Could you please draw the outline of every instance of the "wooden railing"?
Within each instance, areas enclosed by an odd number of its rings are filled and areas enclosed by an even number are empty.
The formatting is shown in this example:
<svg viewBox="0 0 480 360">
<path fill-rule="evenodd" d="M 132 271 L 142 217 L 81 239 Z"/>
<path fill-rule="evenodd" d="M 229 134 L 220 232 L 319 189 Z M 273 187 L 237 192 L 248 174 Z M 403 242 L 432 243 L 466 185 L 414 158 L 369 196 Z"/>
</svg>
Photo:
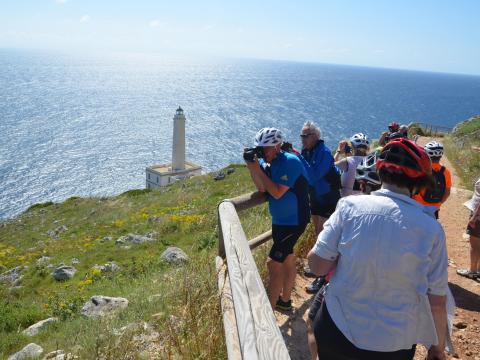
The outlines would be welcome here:
<svg viewBox="0 0 480 360">
<path fill-rule="evenodd" d="M 232 199 L 228 199 L 221 202 L 218 207 L 219 229 L 219 247 L 216 259 L 216 265 L 218 276 L 218 285 L 221 296 L 221 303 L 228 359 L 246 359 L 250 360 L 261 359 L 290 359 L 289 354 L 268 299 L 263 283 L 254 260 L 251 250 L 271 239 L 271 230 L 248 241 L 241 224 L 237 212 L 265 203 L 266 199 L 265 193 L 255 192 Z"/>
</svg>

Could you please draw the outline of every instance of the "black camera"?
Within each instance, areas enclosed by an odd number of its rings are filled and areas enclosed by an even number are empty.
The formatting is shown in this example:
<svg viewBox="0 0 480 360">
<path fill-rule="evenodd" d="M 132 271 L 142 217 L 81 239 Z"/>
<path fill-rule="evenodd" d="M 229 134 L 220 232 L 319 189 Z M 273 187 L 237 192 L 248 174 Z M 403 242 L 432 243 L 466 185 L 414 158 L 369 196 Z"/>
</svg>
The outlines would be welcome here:
<svg viewBox="0 0 480 360">
<path fill-rule="evenodd" d="M 281 147 L 281 150 L 291 153 L 293 153 L 293 146 L 292 144 L 288 142 L 284 142 Z"/>
<path fill-rule="evenodd" d="M 257 157 L 258 158 L 264 158 L 264 152 L 263 147 L 254 147 L 252 148 L 245 148 L 244 151 L 243 156 L 244 160 L 250 162 L 254 162 L 255 154 Z"/>
<path fill-rule="evenodd" d="M 344 150 L 346 154 L 347 154 L 351 153 L 352 149 L 352 147 L 347 144 L 346 143 Z"/>
</svg>

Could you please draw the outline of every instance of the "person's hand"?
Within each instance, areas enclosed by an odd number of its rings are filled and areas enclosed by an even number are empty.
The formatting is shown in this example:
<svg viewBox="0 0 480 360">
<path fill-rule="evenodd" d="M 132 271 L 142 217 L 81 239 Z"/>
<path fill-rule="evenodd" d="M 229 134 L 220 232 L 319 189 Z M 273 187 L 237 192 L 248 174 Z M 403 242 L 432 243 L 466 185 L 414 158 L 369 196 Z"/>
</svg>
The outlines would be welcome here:
<svg viewBox="0 0 480 360">
<path fill-rule="evenodd" d="M 426 360 L 446 360 L 446 358 L 445 351 L 437 346 L 432 346 L 428 351 Z"/>
<path fill-rule="evenodd" d="M 347 141 L 345 140 L 341 140 L 339 143 L 338 147 L 338 151 L 340 152 L 344 152 L 345 148 L 347 144 Z"/>
<path fill-rule="evenodd" d="M 254 172 L 262 170 L 260 168 L 260 166 L 257 158 L 255 155 L 253 162 L 247 161 L 246 162 L 247 167 L 250 171 Z"/>
<path fill-rule="evenodd" d="M 476 224 L 476 220 L 475 217 L 472 216 L 469 220 L 468 225 L 473 228 L 474 228 Z"/>
</svg>

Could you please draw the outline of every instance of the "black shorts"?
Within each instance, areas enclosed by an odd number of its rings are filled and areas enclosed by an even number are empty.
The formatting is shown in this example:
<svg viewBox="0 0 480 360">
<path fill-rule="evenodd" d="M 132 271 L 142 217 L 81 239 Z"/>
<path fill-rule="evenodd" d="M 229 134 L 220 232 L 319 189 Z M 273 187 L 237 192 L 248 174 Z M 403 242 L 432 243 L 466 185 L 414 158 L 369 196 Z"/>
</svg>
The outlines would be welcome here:
<svg viewBox="0 0 480 360">
<path fill-rule="evenodd" d="M 334 212 L 339 199 L 340 199 L 340 191 L 332 191 L 322 195 L 316 196 L 312 193 L 310 193 L 310 202 L 311 214 L 327 218 Z"/>
<path fill-rule="evenodd" d="M 480 220 L 478 219 L 477 219 L 473 227 L 469 225 L 467 225 L 467 228 L 466 233 L 472 236 L 480 238 Z M 472 213 L 471 212 L 470 217 L 472 216 Z"/>
<path fill-rule="evenodd" d="M 283 263 L 287 257 L 289 255 L 293 253 L 293 249 L 298 239 L 303 233 L 306 227 L 306 224 L 302 225 L 297 225 L 293 226 L 287 225 L 278 225 L 272 224 L 272 231 L 273 245 L 270 251 L 269 256 L 271 259 L 281 263 Z"/>
<path fill-rule="evenodd" d="M 415 354 L 416 344 L 410 349 L 401 350 L 392 352 L 380 352 L 360 349 L 350 342 L 337 327 L 331 318 L 325 302 L 323 302 L 321 309 L 317 313 L 314 320 L 314 331 L 318 352 L 319 359 L 342 360 L 412 360 Z"/>
</svg>

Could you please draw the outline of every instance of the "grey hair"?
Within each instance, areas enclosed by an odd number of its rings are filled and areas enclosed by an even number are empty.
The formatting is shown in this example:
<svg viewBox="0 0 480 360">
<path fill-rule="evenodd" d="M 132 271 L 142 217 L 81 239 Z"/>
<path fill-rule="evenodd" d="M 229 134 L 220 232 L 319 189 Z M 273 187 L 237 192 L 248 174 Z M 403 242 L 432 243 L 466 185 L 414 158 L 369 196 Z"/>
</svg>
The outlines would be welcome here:
<svg viewBox="0 0 480 360">
<path fill-rule="evenodd" d="M 320 139 L 321 139 L 321 135 L 322 136 L 320 128 L 312 121 L 308 121 L 304 123 L 303 128 L 307 128 L 314 133 L 317 138 Z"/>
</svg>

